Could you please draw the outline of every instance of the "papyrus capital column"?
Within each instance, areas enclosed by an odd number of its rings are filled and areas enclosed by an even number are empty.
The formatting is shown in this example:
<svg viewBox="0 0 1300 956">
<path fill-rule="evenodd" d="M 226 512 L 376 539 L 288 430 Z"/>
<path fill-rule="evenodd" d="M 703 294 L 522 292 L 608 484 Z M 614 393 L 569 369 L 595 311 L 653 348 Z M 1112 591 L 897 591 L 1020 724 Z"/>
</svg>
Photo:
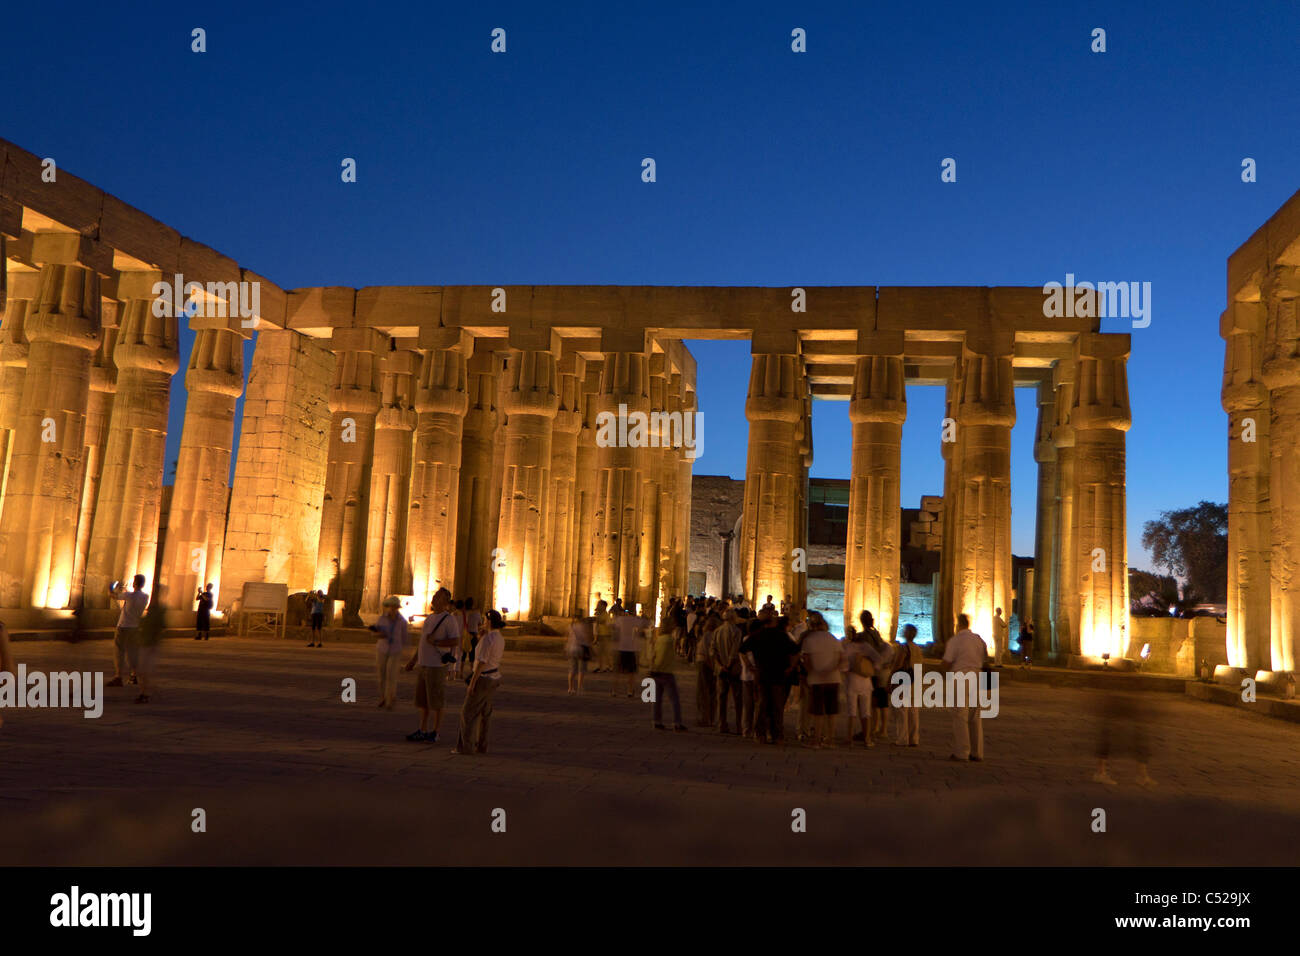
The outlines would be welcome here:
<svg viewBox="0 0 1300 956">
<path fill-rule="evenodd" d="M 900 591 L 900 480 L 902 427 L 907 416 L 902 333 L 879 333 L 859 339 L 860 355 L 856 358 L 849 412 L 852 429 L 852 450 L 846 554 L 844 628 L 857 627 L 861 611 L 870 611 L 881 634 L 891 640 L 896 632 Z"/>
<path fill-rule="evenodd" d="M 1270 594 L 1271 523 L 1270 518 L 1270 393 L 1263 379 L 1266 309 L 1263 301 L 1236 301 L 1221 315 L 1220 330 L 1226 342 L 1221 402 L 1228 416 L 1229 517 L 1228 522 L 1228 608 L 1227 653 L 1229 665 L 1254 671 L 1272 669 Z"/>
<path fill-rule="evenodd" d="M 72 597 L 77 529 L 83 494 L 86 418 L 89 404 L 93 354 L 103 342 L 99 275 L 76 264 L 49 264 L 41 267 L 37 297 L 24 323 L 29 344 L 28 365 L 10 458 L 5 507 L 0 519 L 0 606 L 12 608 L 65 608 Z"/>
<path fill-rule="evenodd" d="M 124 303 L 112 359 L 117 369 L 116 391 L 109 425 L 87 566 L 85 590 L 87 607 L 108 607 L 108 586 L 115 580 L 128 580 L 136 573 L 144 574 L 152 590 L 157 553 L 171 379 L 179 367 L 177 317 L 168 310 L 156 309 L 151 290 L 158 273 L 130 273 L 120 278 L 118 292 Z M 167 601 L 188 600 L 189 595 L 166 596 Z"/>
<path fill-rule="evenodd" d="M 1038 384 L 1036 398 L 1038 411 L 1034 448 L 1038 479 L 1037 486 L 1034 567 L 1032 595 L 1021 607 L 1029 607 L 1028 619 L 1033 624 L 1039 646 L 1033 652 L 1041 650 L 1052 655 L 1051 588 L 1055 564 L 1054 537 L 1056 533 L 1058 499 L 1057 494 L 1057 450 L 1054 438 L 1057 414 L 1055 404 L 1056 394 L 1050 377 Z"/>
<path fill-rule="evenodd" d="M 432 595 L 442 586 L 457 595 L 460 589 L 455 579 L 462 435 L 469 401 L 466 353 L 472 348 L 472 338 L 459 330 L 438 330 L 440 340 L 423 352 L 415 396 L 416 423 L 408 539 L 412 574 L 412 589 L 418 606 L 427 610 Z"/>
<path fill-rule="evenodd" d="M 1296 671 L 1298 655 L 1297 634 L 1300 629 L 1300 269 L 1276 265 L 1265 274 L 1260 295 L 1266 309 L 1263 380 L 1269 391 L 1269 497 L 1271 508 L 1270 558 L 1271 598 L 1270 626 L 1272 670 Z"/>
<path fill-rule="evenodd" d="M 334 383 L 329 395 L 330 418 L 325 485 L 321 511 L 321 524 L 314 587 L 344 602 L 344 624 L 360 624 L 359 614 L 364 583 L 366 534 L 376 418 L 380 403 L 381 357 L 387 353 L 387 337 L 373 329 L 335 329 L 330 343 L 335 355 Z"/>
<path fill-rule="evenodd" d="M 22 404 L 24 383 L 27 369 L 29 347 L 24 325 L 36 290 L 39 274 L 34 272 L 21 272 L 10 275 L 8 293 L 0 318 L 0 521 L 3 516 L 4 497 L 7 490 L 5 482 Z M 0 262 L 0 271 L 9 273 Z"/>
<path fill-rule="evenodd" d="M 592 570 L 596 552 L 595 519 L 600 491 L 596 429 L 597 399 L 600 388 L 603 360 L 584 362 L 583 376 L 579 384 L 578 406 L 580 425 L 576 444 L 575 465 L 574 544 L 574 591 L 577 613 L 587 616 L 595 612 L 592 584 Z"/>
<path fill-rule="evenodd" d="M 798 433 L 804 410 L 805 367 L 794 332 L 787 336 L 756 336 L 752 344 L 751 375 L 745 410 L 749 425 L 748 447 L 740 555 L 743 591 L 757 608 L 770 593 L 776 602 L 795 591 L 794 561 L 798 540 L 798 509 L 804 464 Z M 788 352 L 758 350 L 786 348 Z"/>
<path fill-rule="evenodd" d="M 499 486 L 494 489 L 494 482 L 501 478 L 493 472 L 494 449 L 499 420 L 496 402 L 504 352 L 492 351 L 493 340 L 478 338 L 473 341 L 473 354 L 467 363 L 467 408 L 463 422 L 460 462 L 457 520 L 455 580 L 457 597 L 474 599 L 480 608 L 490 605 L 492 598 L 492 552 L 496 547 L 500 508 Z"/>
<path fill-rule="evenodd" d="M 1081 333 L 1077 343 L 1077 376 L 1070 419 L 1075 435 L 1075 493 L 1074 504 L 1076 557 L 1079 586 L 1079 653 L 1092 658 L 1106 654 L 1116 659 L 1128 654 L 1128 590 L 1126 536 L 1126 433 L 1131 423 L 1126 368 L 1130 345 L 1128 334 Z"/>
<path fill-rule="evenodd" d="M 958 395 L 953 411 L 959 436 L 953 489 L 958 510 L 955 610 L 970 615 L 973 629 L 983 637 L 996 661 L 1007 651 L 1005 635 L 994 632 L 994 613 L 1000 608 L 1005 622 L 1011 615 L 1010 435 L 1016 416 L 1012 363 L 1013 341 L 1009 333 L 994 332 L 968 336 L 962 350 L 962 368 Z"/>
<path fill-rule="evenodd" d="M 558 363 L 557 412 L 553 420 L 549 483 L 547 491 L 547 505 L 543 517 L 545 524 L 545 572 L 542 587 L 544 613 L 567 616 L 573 612 L 573 585 L 572 562 L 576 554 L 573 544 L 573 528 L 577 446 L 581 420 L 581 379 L 579 375 L 582 359 L 574 354 L 567 354 Z"/>
<path fill-rule="evenodd" d="M 381 399 L 375 427 L 374 453 L 371 471 L 367 535 L 365 583 L 362 604 L 362 612 L 371 616 L 381 612 L 382 601 L 391 594 L 410 594 L 411 572 L 407 542 L 414 432 L 418 421 L 415 403 L 416 381 L 421 365 L 421 357 L 408 349 L 384 352 L 381 361 Z"/>
<path fill-rule="evenodd" d="M 540 335 L 535 339 L 520 337 L 512 340 L 517 351 L 507 373 L 509 378 L 504 394 L 503 410 L 507 417 L 506 438 L 497 546 L 502 554 L 494 578 L 494 605 L 511 619 L 522 620 L 541 615 L 544 559 L 544 514 L 549 484 L 553 422 L 559 406 L 557 363 L 552 350 L 530 346 L 542 345 Z"/>
</svg>

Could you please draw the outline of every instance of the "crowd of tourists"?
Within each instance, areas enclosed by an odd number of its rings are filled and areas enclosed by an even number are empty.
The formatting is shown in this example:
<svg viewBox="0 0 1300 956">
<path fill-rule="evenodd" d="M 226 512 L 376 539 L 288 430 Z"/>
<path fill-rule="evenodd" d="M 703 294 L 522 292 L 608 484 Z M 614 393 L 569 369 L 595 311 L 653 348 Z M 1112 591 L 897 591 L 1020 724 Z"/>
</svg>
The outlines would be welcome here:
<svg viewBox="0 0 1300 956">
<path fill-rule="evenodd" d="M 657 627 L 619 599 L 611 606 L 601 599 L 593 616 L 577 619 L 570 625 L 565 649 L 568 662 L 568 694 L 581 694 L 590 663 L 593 673 L 617 673 L 608 693 L 634 696 L 642 654 L 653 691 L 652 726 L 667 731 L 663 711 L 671 704 L 673 731 L 687 732 L 676 675 L 682 668 L 695 670 L 695 725 L 774 746 L 786 740 L 786 710 L 793 711 L 797 739 L 810 748 L 860 745 L 869 749 L 886 740 L 903 747 L 919 746 L 919 707 L 891 707 L 892 676 L 902 670 L 910 674 L 923 660 L 915 626 L 904 625 L 896 642 L 883 638 L 867 610 L 842 641 L 834 635 L 820 612 L 797 605 L 788 598 L 777 605 L 770 594 L 756 610 L 743 598 L 692 597 L 670 600 Z M 949 670 L 978 673 L 986 664 L 986 644 L 961 616 L 958 633 L 946 644 L 944 663 Z M 953 714 L 953 759 L 979 761 L 984 755 L 978 708 L 966 706 Z"/>
</svg>

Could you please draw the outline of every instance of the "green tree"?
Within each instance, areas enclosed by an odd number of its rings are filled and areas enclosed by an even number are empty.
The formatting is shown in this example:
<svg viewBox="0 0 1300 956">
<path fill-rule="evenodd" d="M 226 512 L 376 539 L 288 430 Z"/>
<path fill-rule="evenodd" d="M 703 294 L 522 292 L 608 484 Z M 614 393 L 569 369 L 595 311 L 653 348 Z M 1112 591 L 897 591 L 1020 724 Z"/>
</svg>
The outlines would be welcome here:
<svg viewBox="0 0 1300 956">
<path fill-rule="evenodd" d="M 1186 581 L 1185 598 L 1219 603 L 1226 601 L 1228 556 L 1227 539 L 1228 510 L 1226 505 L 1201 500 L 1195 507 L 1163 512 L 1158 520 L 1146 521 L 1141 544 L 1151 552 L 1154 563 Z"/>
</svg>

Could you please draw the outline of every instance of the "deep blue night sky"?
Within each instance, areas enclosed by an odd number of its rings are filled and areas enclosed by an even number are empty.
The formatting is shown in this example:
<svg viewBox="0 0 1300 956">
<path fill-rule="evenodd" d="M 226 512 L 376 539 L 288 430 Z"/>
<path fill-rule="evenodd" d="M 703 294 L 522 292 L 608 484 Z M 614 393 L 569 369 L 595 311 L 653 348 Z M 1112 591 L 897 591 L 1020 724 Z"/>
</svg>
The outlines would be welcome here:
<svg viewBox="0 0 1300 956">
<path fill-rule="evenodd" d="M 1300 107 L 1295 97 L 1300 13 L 1294 4 L 1021 4 L 1015 5 L 746 3 L 710 5 L 357 4 L 318 2 L 284 13 L 267 4 L 59 4 L 10 4 L 0 22 L 6 65 L 1 134 L 284 286 L 418 284 L 915 285 L 1038 285 L 1065 277 L 1153 283 L 1152 326 L 1132 333 L 1129 515 L 1131 562 L 1141 567 L 1140 526 L 1163 509 L 1226 498 L 1225 420 L 1219 405 L 1226 256 L 1300 186 Z M 747 343 L 696 343 L 707 445 L 696 472 L 744 475 Z M 942 491 L 939 389 L 910 388 L 902 501 Z M 1014 439 L 1014 550 L 1032 554 L 1035 491 L 1032 394 L 1024 392 Z M 815 475 L 847 477 L 849 432 L 846 404 L 815 405 Z M 341 158 L 358 160 L 358 183 L 340 182 Z M 507 29 L 508 53 L 489 52 L 492 28 Z M 208 53 L 190 52 L 191 28 L 207 29 Z M 942 158 L 957 159 L 958 182 L 940 183 Z M 1107 53 L 1089 52 L 1093 27 L 1107 29 Z M 790 52 L 792 28 L 807 30 L 808 53 Z M 1240 181 L 1243 157 L 1258 161 L 1258 183 Z M 168 461 L 179 444 L 180 402 L 175 401 Z M 640 161 L 655 157 L 658 182 L 642 183 Z"/>
</svg>

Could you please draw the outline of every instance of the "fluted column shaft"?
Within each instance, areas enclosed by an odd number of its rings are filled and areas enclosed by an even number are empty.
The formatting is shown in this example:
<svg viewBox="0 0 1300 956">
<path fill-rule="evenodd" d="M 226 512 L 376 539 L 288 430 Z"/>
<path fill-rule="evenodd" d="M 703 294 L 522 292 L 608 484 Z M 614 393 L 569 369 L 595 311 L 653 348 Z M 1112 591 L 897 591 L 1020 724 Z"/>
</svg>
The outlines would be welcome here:
<svg viewBox="0 0 1300 956">
<path fill-rule="evenodd" d="M 365 614 L 380 614 L 383 600 L 390 594 L 410 594 L 411 575 L 407 542 L 414 430 L 417 416 L 414 404 L 414 379 L 417 372 L 417 355 L 408 351 L 387 352 L 382 359 L 382 399 L 376 419 L 374 456 L 371 471 L 369 510 L 367 525 L 366 570 L 362 609 Z"/>
<path fill-rule="evenodd" d="M 157 555 L 171 379 L 180 365 L 177 350 L 177 320 L 174 314 L 155 315 L 154 299 L 134 298 L 127 301 L 113 354 L 117 378 L 89 553 L 85 586 L 87 607 L 108 607 L 107 589 L 113 580 L 128 580 L 136 573 L 144 574 L 152 587 Z M 189 595 L 166 595 L 165 600 L 188 600 Z"/>
<path fill-rule="evenodd" d="M 1229 515 L 1228 527 L 1228 615 L 1227 652 L 1229 665 L 1254 670 L 1271 669 L 1270 620 L 1270 412 L 1269 391 L 1263 380 L 1265 308 L 1262 302 L 1235 302 L 1224 315 L 1221 329 L 1225 334 L 1225 363 L 1221 399 L 1228 416 Z"/>
<path fill-rule="evenodd" d="M 793 551 L 798 544 L 797 511 L 803 466 L 798 433 L 803 407 L 798 379 L 804 375 L 801 357 L 793 354 L 757 354 L 753 356 L 746 410 L 749 428 L 741 549 L 742 590 L 755 606 L 762 604 L 769 593 L 777 601 L 794 591 Z"/>
<path fill-rule="evenodd" d="M 581 385 L 573 359 L 568 359 L 565 366 L 570 370 L 558 376 L 558 407 L 553 423 L 549 481 L 545 514 L 548 527 L 545 545 L 546 562 L 542 588 L 544 613 L 554 615 L 570 615 L 573 611 L 573 578 L 572 565 L 577 553 L 573 545 L 573 513 L 575 505 L 575 485 L 578 436 L 581 425 L 580 399 Z"/>
<path fill-rule="evenodd" d="M 902 351 L 897 354 L 866 355 L 857 358 L 849 413 L 852 424 L 852 448 L 846 556 L 844 626 L 857 628 L 860 612 L 870 610 L 881 634 L 891 640 L 896 632 L 900 589 L 900 481 L 902 426 L 907 416 Z"/>
<path fill-rule="evenodd" d="M 520 351 L 511 365 L 509 386 L 504 395 L 504 409 L 507 420 L 498 541 L 501 557 L 494 579 L 494 605 L 511 619 L 522 620 L 541 615 L 544 558 L 545 508 L 549 483 L 553 424 L 559 403 L 556 360 L 550 351 L 528 349 Z"/>
<path fill-rule="evenodd" d="M 29 349 L 24 325 L 32 300 L 16 297 L 11 289 L 7 298 L 0 328 L 0 520 L 2 520 L 8 467 L 13 448 L 13 442 L 22 406 L 24 380 L 26 375 Z"/>
<path fill-rule="evenodd" d="M 942 546 L 937 588 L 933 598 L 935 610 L 932 626 L 937 640 L 946 641 L 955 633 L 955 619 L 959 611 L 956 603 L 958 590 L 957 572 L 960 535 L 960 501 L 955 489 L 957 473 L 961 461 L 960 448 L 962 432 L 955 427 L 955 417 L 961 389 L 962 363 L 957 361 L 950 375 L 945 390 L 945 416 L 941 426 L 940 452 L 944 462 L 943 510 L 942 517 Z"/>
<path fill-rule="evenodd" d="M 197 329 L 187 371 L 185 415 L 168 517 L 160 584 L 172 596 L 174 608 L 181 605 L 207 583 L 213 583 L 217 607 L 227 607 L 238 594 L 230 594 L 222 601 L 221 581 L 235 420 L 235 404 L 243 389 L 243 338 L 229 329 Z"/>
<path fill-rule="evenodd" d="M 640 512 L 640 494 L 645 465 L 643 450 L 618 436 L 620 405 L 628 418 L 637 413 L 649 415 L 649 389 L 647 356 L 640 352 L 607 352 L 604 356 L 600 391 L 596 399 L 597 421 L 595 543 L 591 588 L 593 605 L 597 594 L 611 605 L 620 596 L 626 603 L 636 601 L 638 584 L 638 541 L 641 527 Z"/>
<path fill-rule="evenodd" d="M 29 340 L 28 373 L 24 378 L 22 402 L 16 425 L 6 490 L 6 505 L 0 521 L 0 606 L 14 608 L 65 608 L 72 596 L 77 528 L 83 496 L 86 415 L 89 406 L 92 359 L 102 340 L 100 288 L 99 276 L 77 265 L 45 265 L 41 270 L 37 301 L 24 326 Z"/>
<path fill-rule="evenodd" d="M 1039 646 L 1033 650 L 1051 651 L 1051 588 L 1054 564 L 1053 539 L 1056 531 L 1057 509 L 1057 457 L 1053 434 L 1056 422 L 1055 391 L 1049 379 L 1039 384 L 1037 391 L 1038 418 L 1034 454 L 1038 467 L 1033 588 L 1028 602 L 1022 601 L 1022 607 L 1028 607 L 1027 619 L 1033 624 Z"/>
<path fill-rule="evenodd" d="M 314 587 L 325 591 L 332 599 L 344 601 L 344 623 L 358 624 L 365 577 L 365 551 L 375 425 L 380 403 L 380 359 L 373 350 L 347 350 L 337 351 L 334 385 L 328 402 L 331 416 L 324 495 L 321 513 L 321 526 Z"/>
<path fill-rule="evenodd" d="M 597 506 L 599 472 L 597 463 L 596 426 L 597 394 L 600 388 L 602 363 L 588 363 L 581 385 L 579 409 L 581 422 L 576 444 L 575 463 L 575 492 L 573 522 L 575 611 L 581 615 L 593 615 L 595 608 L 592 587 L 592 573 L 595 548 L 595 517 Z"/>
<path fill-rule="evenodd" d="M 996 347 L 990 351 L 965 349 L 961 398 L 956 409 L 960 456 L 954 490 L 959 502 L 959 549 L 956 554 L 957 608 L 970 616 L 973 629 L 984 638 L 996 660 L 1007 651 L 1005 635 L 994 634 L 994 613 L 1000 607 L 1004 621 L 1009 621 L 1012 591 L 1011 549 L 1010 439 L 1016 415 L 1010 349 Z"/>
<path fill-rule="evenodd" d="M 1300 630 L 1300 269 L 1276 267 L 1267 274 L 1261 293 L 1267 309 L 1263 379 L 1269 390 L 1269 450 L 1270 458 L 1269 497 L 1271 508 L 1270 557 L 1271 599 L 1270 627 L 1272 670 L 1295 671 L 1300 654 L 1297 641 Z"/>
<path fill-rule="evenodd" d="M 1053 434 L 1057 460 L 1056 475 L 1056 520 L 1051 597 L 1053 632 L 1052 652 L 1060 659 L 1079 652 L 1079 583 L 1077 571 L 1077 557 L 1075 513 L 1076 467 L 1075 431 L 1072 423 L 1073 397 L 1077 374 L 1077 362 L 1071 358 L 1058 360 L 1053 370 L 1053 381 L 1057 419 Z"/>
<path fill-rule="evenodd" d="M 467 364 L 467 408 L 463 422 L 458 491 L 455 580 L 457 597 L 474 598 L 479 607 L 490 605 L 492 597 L 492 550 L 496 548 L 496 530 L 500 515 L 499 477 L 493 474 L 494 451 L 499 419 L 497 397 L 501 366 L 499 353 L 487 350 L 485 340 L 475 342 L 475 353 Z"/>
<path fill-rule="evenodd" d="M 675 459 L 676 477 L 673 490 L 674 526 L 674 589 L 677 594 L 685 594 L 689 585 L 689 553 L 691 536 L 692 478 L 694 461 L 702 452 L 703 433 L 695 418 L 697 407 L 694 373 L 688 379 L 684 376 L 680 384 L 681 406 L 684 434 L 689 420 L 690 426 L 690 447 L 684 447 Z"/>
<path fill-rule="evenodd" d="M 1126 371 L 1129 336 L 1086 333 L 1080 336 L 1078 374 L 1071 420 L 1075 430 L 1076 466 L 1075 514 L 1079 593 L 1079 645 L 1083 655 L 1122 657 L 1128 653 L 1128 588 L 1126 534 L 1126 433 L 1131 424 Z"/>
<path fill-rule="evenodd" d="M 454 594 L 460 593 L 455 576 L 460 488 L 461 447 L 465 416 L 469 404 L 467 366 L 464 353 L 458 348 L 428 350 L 424 353 L 415 399 L 417 417 L 411 492 L 409 541 L 413 590 L 418 606 L 426 609 L 433 594 L 443 586 Z"/>
</svg>

